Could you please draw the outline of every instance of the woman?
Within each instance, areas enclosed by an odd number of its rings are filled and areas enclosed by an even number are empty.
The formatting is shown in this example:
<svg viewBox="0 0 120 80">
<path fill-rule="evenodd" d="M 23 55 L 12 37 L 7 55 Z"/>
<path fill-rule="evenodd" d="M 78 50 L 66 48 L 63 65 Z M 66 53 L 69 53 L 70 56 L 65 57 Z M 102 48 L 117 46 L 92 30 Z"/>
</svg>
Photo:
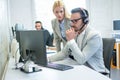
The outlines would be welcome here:
<svg viewBox="0 0 120 80">
<path fill-rule="evenodd" d="M 51 24 L 52 22 L 52 26 L 54 34 L 54 38 L 57 51 L 57 52 L 61 50 L 61 41 L 63 44 L 64 47 L 66 43 L 66 36 L 65 31 L 70 28 L 70 18 L 69 20 L 70 16 L 67 12 L 65 8 L 65 7 L 64 3 L 60 0 L 58 0 L 54 2 L 53 7 L 53 12 L 56 18 L 52 20 Z"/>
</svg>

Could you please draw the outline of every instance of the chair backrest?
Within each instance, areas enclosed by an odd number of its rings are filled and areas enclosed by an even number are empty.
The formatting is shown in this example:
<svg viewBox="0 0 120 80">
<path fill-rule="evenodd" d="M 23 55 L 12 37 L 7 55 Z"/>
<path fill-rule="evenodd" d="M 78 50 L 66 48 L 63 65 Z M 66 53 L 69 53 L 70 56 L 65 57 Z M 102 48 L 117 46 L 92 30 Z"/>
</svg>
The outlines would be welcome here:
<svg viewBox="0 0 120 80">
<path fill-rule="evenodd" d="M 115 42 L 115 39 L 113 38 L 103 38 L 103 55 L 105 66 L 109 71 L 110 69 L 111 64 L 111 60 L 113 53 L 114 46 Z"/>
</svg>

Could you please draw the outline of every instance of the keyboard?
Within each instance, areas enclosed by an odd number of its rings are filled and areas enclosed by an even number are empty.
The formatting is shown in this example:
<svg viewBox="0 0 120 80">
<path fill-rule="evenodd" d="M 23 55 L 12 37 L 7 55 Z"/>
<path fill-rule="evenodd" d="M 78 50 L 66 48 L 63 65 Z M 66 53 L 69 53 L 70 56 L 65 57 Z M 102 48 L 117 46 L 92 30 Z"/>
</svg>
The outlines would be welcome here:
<svg viewBox="0 0 120 80">
<path fill-rule="evenodd" d="M 71 69 L 73 69 L 73 67 L 68 65 L 60 64 L 52 63 L 48 63 L 47 67 L 50 68 L 58 70 L 63 71 Z"/>
</svg>

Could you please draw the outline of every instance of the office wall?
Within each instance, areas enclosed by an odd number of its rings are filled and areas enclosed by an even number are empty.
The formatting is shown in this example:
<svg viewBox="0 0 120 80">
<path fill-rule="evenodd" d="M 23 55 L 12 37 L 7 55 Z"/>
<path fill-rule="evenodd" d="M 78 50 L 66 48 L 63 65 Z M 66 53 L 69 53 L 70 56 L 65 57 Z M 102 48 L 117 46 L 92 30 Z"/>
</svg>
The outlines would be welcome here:
<svg viewBox="0 0 120 80">
<path fill-rule="evenodd" d="M 120 6 L 120 0 L 112 0 L 113 2 L 112 1 L 113 6 L 112 8 L 113 10 L 112 12 L 113 16 L 114 21 L 115 19 L 119 19 L 120 21 L 120 8 L 119 10 Z"/>
<path fill-rule="evenodd" d="M 116 19 L 120 19 L 120 14 L 119 16 L 120 12 L 120 8 L 119 10 L 120 5 L 118 4 L 120 4 L 120 0 L 86 0 L 87 2 L 87 7 L 90 13 L 90 26 L 93 27 L 99 31 L 102 35 L 102 37 L 111 37 L 111 33 L 115 32 L 113 30 L 113 20 Z"/>
<path fill-rule="evenodd" d="M 7 9 L 8 5 L 7 7 L 8 1 L 6 0 L 0 0 L 0 80 L 2 80 L 3 72 L 4 72 L 5 66 L 8 61 L 9 57 L 9 38 L 8 40 L 9 36 L 9 31 L 8 24 L 9 26 L 8 19 L 8 7 Z"/>
<path fill-rule="evenodd" d="M 10 20 L 11 20 L 10 24 L 11 26 L 15 26 L 16 23 L 21 24 L 23 24 L 26 29 L 31 28 L 35 25 L 32 24 L 34 23 L 33 18 L 34 12 L 33 7 L 34 9 L 33 3 L 34 5 L 34 0 L 9 0 L 9 2 L 10 6 L 9 4 L 10 12 Z"/>
</svg>

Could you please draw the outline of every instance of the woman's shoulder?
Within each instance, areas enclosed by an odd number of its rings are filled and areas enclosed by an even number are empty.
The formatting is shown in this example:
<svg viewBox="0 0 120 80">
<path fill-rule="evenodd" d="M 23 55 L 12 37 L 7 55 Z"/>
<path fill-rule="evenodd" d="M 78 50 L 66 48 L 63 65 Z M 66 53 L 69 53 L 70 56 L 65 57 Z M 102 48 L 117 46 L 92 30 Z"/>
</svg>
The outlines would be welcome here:
<svg viewBox="0 0 120 80">
<path fill-rule="evenodd" d="M 70 19 L 68 18 L 63 19 L 67 22 L 70 22 Z"/>
<path fill-rule="evenodd" d="M 64 19 L 70 21 L 70 18 L 66 18 Z"/>
<path fill-rule="evenodd" d="M 50 21 L 54 22 L 58 20 L 57 19 L 55 18 Z"/>
</svg>

